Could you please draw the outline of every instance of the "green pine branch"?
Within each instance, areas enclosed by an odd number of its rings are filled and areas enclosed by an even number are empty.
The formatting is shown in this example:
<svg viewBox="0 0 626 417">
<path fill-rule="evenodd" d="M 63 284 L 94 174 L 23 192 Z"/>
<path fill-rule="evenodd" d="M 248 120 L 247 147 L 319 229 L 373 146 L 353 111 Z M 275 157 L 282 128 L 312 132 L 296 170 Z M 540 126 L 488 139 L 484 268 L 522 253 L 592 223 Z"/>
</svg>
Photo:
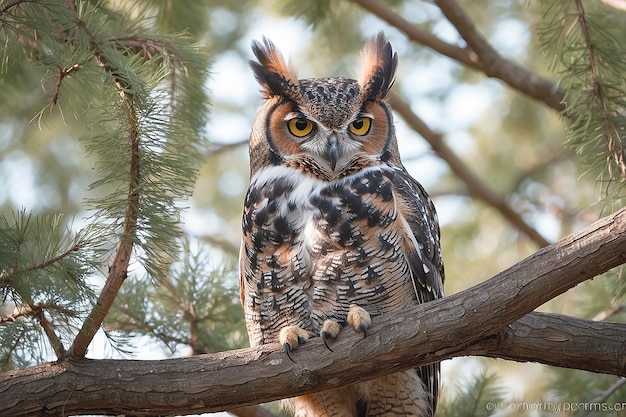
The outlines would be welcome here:
<svg viewBox="0 0 626 417">
<path fill-rule="evenodd" d="M 39 2 L 15 1 L 0 3 L 0 41 L 7 46 L 2 59 L 3 73 L 16 73 L 27 64 L 38 69 L 46 100 L 37 116 L 40 125 L 57 112 L 68 123 L 78 123 L 88 127 L 88 133 L 81 141 L 89 157 L 93 158 L 98 178 L 89 188 L 91 195 L 85 205 L 93 213 L 85 230 L 96 237 L 86 249 L 99 255 L 99 270 L 108 270 L 104 285 L 88 316 L 80 323 L 69 353 L 83 356 L 127 277 L 130 262 L 139 262 L 151 278 L 158 281 L 166 276 L 170 263 L 177 258 L 181 203 L 190 195 L 198 169 L 198 153 L 208 103 L 203 86 L 207 76 L 208 61 L 204 50 L 185 35 L 161 35 L 141 21 L 128 19 L 123 10 L 107 8 L 108 4 L 77 0 L 46 0 Z M 42 312 L 18 317 L 35 317 L 58 356 L 64 356 L 65 349 L 52 320 Z M 13 287 L 15 280 L 11 280 L 6 292 L 18 293 Z"/>
<path fill-rule="evenodd" d="M 490 406 L 502 403 L 503 399 L 503 393 L 498 380 L 494 375 L 486 373 L 482 368 L 478 374 L 470 378 L 457 377 L 454 381 L 450 381 L 444 386 L 443 399 L 438 408 L 437 415 L 448 417 L 476 417 L 489 415 L 500 410 Z"/>
<path fill-rule="evenodd" d="M 234 268 L 228 265 L 217 267 L 211 264 L 206 248 L 201 245 L 197 247 L 192 241 L 184 240 L 180 243 L 183 249 L 180 260 L 171 265 L 168 276 L 164 278 L 159 286 L 150 285 L 146 280 L 135 282 L 130 286 L 124 286 L 120 292 L 113 307 L 104 324 L 107 331 L 126 336 L 147 335 L 163 343 L 171 352 L 175 352 L 181 345 L 189 346 L 193 354 L 222 351 L 245 346 L 247 342 L 236 279 L 233 275 Z"/>
<path fill-rule="evenodd" d="M 626 81 L 623 76 L 626 71 L 625 37 L 622 29 L 626 16 L 597 3 L 583 6 L 581 0 L 564 0 L 546 3 L 545 14 L 539 31 L 544 51 L 554 58 L 553 65 L 562 77 L 561 83 L 568 89 L 564 99 L 566 106 L 564 113 L 571 122 L 567 136 L 567 143 L 579 153 L 589 170 L 596 175 L 606 194 L 610 195 L 615 183 L 623 185 L 626 180 L 626 150 L 623 140 L 626 123 L 626 98 Z M 616 190 L 619 195 L 620 185 Z"/>
<path fill-rule="evenodd" d="M 11 217 L 0 216 L 0 361 L 3 369 L 10 369 L 28 362 L 29 358 L 41 358 L 46 350 L 42 345 L 44 339 L 58 358 L 63 357 L 66 351 L 65 344 L 72 338 L 65 329 L 70 328 L 91 308 L 94 295 L 87 278 L 95 272 L 97 252 L 90 249 L 93 244 L 93 237 L 84 231 L 72 232 L 61 216 L 36 216 L 23 211 L 15 212 Z"/>
</svg>

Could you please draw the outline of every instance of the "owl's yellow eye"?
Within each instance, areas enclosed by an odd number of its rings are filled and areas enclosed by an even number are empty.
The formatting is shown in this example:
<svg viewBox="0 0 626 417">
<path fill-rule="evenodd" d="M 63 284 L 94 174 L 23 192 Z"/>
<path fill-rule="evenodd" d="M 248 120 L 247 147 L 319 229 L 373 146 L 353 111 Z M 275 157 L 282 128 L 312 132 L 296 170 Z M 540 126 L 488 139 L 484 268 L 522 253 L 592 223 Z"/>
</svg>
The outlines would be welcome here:
<svg viewBox="0 0 626 417">
<path fill-rule="evenodd" d="M 356 118 L 353 122 L 351 122 L 348 127 L 350 132 L 355 135 L 360 136 L 364 136 L 369 132 L 371 125 L 371 118 L 366 117 Z"/>
<path fill-rule="evenodd" d="M 305 118 L 295 118 L 288 121 L 288 128 L 290 133 L 297 137 L 303 137 L 307 135 L 312 132 L 313 128 L 313 123 Z"/>
</svg>

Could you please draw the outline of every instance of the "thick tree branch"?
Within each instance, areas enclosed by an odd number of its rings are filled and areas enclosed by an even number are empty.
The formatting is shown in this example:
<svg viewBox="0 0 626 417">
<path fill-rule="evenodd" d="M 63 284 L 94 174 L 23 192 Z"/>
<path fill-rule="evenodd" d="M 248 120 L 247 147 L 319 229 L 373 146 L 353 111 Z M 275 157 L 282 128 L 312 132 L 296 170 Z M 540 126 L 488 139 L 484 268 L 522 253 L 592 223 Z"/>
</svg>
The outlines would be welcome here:
<svg viewBox="0 0 626 417">
<path fill-rule="evenodd" d="M 521 215 L 511 208 L 506 200 L 494 190 L 488 187 L 447 145 L 440 134 L 433 131 L 411 110 L 410 105 L 392 91 L 388 97 L 392 107 L 405 121 L 409 126 L 426 140 L 436 154 L 446 162 L 452 171 L 465 185 L 470 195 L 497 209 L 511 224 L 541 247 L 550 244 L 538 231 L 525 222 Z"/>
<path fill-rule="evenodd" d="M 475 54 L 479 67 L 487 76 L 496 78 L 501 80 L 513 88 L 529 96 L 546 104 L 561 113 L 565 108 L 563 101 L 564 93 L 556 84 L 502 57 L 482 36 L 476 29 L 473 22 L 461 7 L 453 0 L 434 0 L 449 21 L 453 24 L 468 46 Z"/>
<path fill-rule="evenodd" d="M 433 50 L 438 53 L 453 59 L 464 65 L 477 70 L 481 70 L 480 66 L 476 63 L 475 57 L 471 51 L 443 41 L 431 33 L 413 24 L 395 12 L 395 11 L 380 0 L 352 0 L 352 1 L 405 34 L 409 40 L 416 42 Z"/>
<path fill-rule="evenodd" d="M 524 361 L 528 360 L 626 376 L 626 325 L 590 322 L 563 316 L 529 313 L 540 305 L 584 281 L 626 262 L 626 207 L 581 231 L 543 249 L 492 278 L 464 291 L 411 309 L 401 316 L 390 314 L 376 317 L 367 339 L 349 330 L 343 332 L 333 345 L 334 352 L 329 352 L 317 338 L 293 352 L 296 363 L 291 363 L 277 345 L 160 361 L 147 361 L 66 359 L 60 362 L 0 374 L 0 414 L 12 416 L 105 413 L 144 415 L 155 414 L 189 414 L 229 409 L 340 386 L 428 363 L 462 355 L 477 354 Z"/>
<path fill-rule="evenodd" d="M 626 325 L 606 322 L 597 322 L 560 315 L 532 312 L 493 335 L 481 340 L 470 348 L 466 353 L 471 355 L 510 359 L 520 362 L 539 362 L 545 364 L 611 374 L 624 375 L 626 371 Z M 547 350 L 550 354 L 546 355 Z"/>
<path fill-rule="evenodd" d="M 318 339 L 302 347 L 296 365 L 286 360 L 278 345 L 270 345 L 257 349 L 244 349 L 222 353 L 159 361 L 91 360 L 68 361 L 0 374 L 0 415 L 23 416 L 38 416 L 57 415 L 60 410 L 75 414 L 102 413 L 131 413 L 135 415 L 199 413 L 229 409 L 234 406 L 263 402 L 336 386 L 426 363 L 430 343 L 417 344 L 402 356 L 388 348 L 381 352 L 380 337 L 382 329 L 413 318 L 381 316 L 367 340 L 354 333 L 342 335 L 331 357 L 319 364 L 329 353 Z M 454 346 L 437 353 L 439 359 L 468 355 L 481 355 L 518 361 L 530 361 L 620 375 L 626 375 L 626 326 L 621 324 L 594 322 L 564 316 L 541 313 L 530 313 L 496 334 Z M 272 414 L 256 407 L 244 406 L 231 410 L 235 415 L 268 417 Z M 355 365 L 350 363 L 354 349 L 379 352 Z M 20 395 L 22 389 L 43 391 L 34 396 Z M 399 367 L 390 366 L 395 360 L 413 359 Z M 405 332 L 399 328 L 398 338 L 406 337 Z M 352 367 L 357 367 L 359 378 L 354 376 Z M 378 369 L 383 360 L 386 367 Z"/>
<path fill-rule="evenodd" d="M 380 0 L 351 0 L 402 32 L 411 40 L 419 43 L 470 68 L 483 72 L 487 76 L 499 79 L 518 91 L 544 103 L 557 111 L 561 111 L 565 108 L 563 102 L 564 92 L 554 83 L 504 58 L 496 52 L 483 37 L 479 34 L 471 20 L 459 6 L 452 0 L 435 1 L 446 17 L 455 27 L 467 44 L 467 48 L 462 48 L 445 42 L 428 32 L 409 22 Z"/>
</svg>

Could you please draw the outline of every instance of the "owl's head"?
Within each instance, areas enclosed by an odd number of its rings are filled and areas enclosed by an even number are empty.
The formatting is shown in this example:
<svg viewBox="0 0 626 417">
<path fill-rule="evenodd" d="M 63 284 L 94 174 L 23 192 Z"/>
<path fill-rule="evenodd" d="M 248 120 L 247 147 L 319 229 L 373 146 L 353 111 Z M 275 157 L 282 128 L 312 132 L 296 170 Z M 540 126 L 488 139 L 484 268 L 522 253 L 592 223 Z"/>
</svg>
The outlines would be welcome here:
<svg viewBox="0 0 626 417">
<path fill-rule="evenodd" d="M 250 139 L 250 154 L 252 175 L 260 169 L 272 165 L 287 165 L 327 180 L 347 175 L 365 167 L 383 163 L 400 164 L 391 111 L 384 99 L 392 85 L 398 58 L 383 34 L 379 33 L 376 37 L 369 40 L 362 49 L 362 61 L 358 80 L 343 77 L 327 78 L 298 79 L 294 68 L 287 63 L 271 41 L 264 39 L 263 43 L 253 42 L 252 49 L 258 61 L 249 62 L 261 87 L 266 101 L 257 113 Z"/>
</svg>

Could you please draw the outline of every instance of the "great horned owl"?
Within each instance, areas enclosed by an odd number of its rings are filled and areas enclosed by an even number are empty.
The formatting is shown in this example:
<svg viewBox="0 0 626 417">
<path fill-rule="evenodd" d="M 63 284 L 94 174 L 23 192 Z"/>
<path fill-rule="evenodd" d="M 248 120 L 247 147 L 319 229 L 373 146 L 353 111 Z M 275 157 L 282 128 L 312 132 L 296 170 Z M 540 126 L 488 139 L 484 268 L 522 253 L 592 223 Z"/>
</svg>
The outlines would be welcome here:
<svg viewBox="0 0 626 417">
<path fill-rule="evenodd" d="M 393 82 L 398 57 L 382 33 L 367 42 L 362 51 L 362 64 L 358 80 L 343 77 L 299 79 L 270 40 L 252 44 L 258 62 L 250 62 L 266 100 L 256 115 L 250 138 L 251 182 L 245 198 L 240 265 L 241 295 L 251 346 L 280 342 L 291 360 L 298 345 L 313 336 L 320 335 L 326 345 L 345 326 L 364 333 L 379 314 L 399 311 L 442 297 L 444 273 L 441 254 L 438 221 L 433 204 L 422 186 L 408 174 L 400 159 L 391 109 L 385 98 Z M 290 399 L 285 402 L 296 416 L 431 416 L 435 411 L 438 393 L 440 364 L 432 364 L 336 389 Z"/>
</svg>

